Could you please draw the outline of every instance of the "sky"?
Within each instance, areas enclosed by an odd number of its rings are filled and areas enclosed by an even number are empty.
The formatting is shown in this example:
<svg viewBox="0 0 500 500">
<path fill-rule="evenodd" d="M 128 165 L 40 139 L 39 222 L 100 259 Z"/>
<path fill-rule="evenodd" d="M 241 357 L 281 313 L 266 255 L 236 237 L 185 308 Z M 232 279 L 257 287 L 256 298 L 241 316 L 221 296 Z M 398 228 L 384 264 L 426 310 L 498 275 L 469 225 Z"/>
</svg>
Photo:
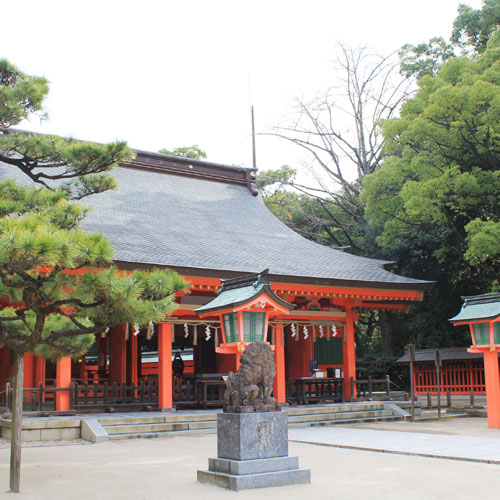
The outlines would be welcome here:
<svg viewBox="0 0 500 500">
<path fill-rule="evenodd" d="M 99 142 L 126 140 L 134 149 L 155 151 L 196 144 L 207 152 L 208 160 L 219 163 L 248 166 L 252 165 L 250 105 L 254 106 L 257 133 L 265 133 L 292 118 L 295 98 L 310 99 L 333 84 L 332 62 L 336 57 L 335 46 L 337 41 L 349 47 L 369 47 L 381 53 L 390 53 L 406 43 L 420 43 L 434 36 L 449 38 L 459 2 L 454 0 L 349 0 L 251 0 L 117 0 L 23 0 L 3 1 L 2 6 L 0 58 L 6 58 L 27 74 L 44 75 L 50 81 L 50 93 L 45 105 L 48 121 L 35 117 L 19 126 L 25 129 Z M 257 164 L 260 170 L 274 169 L 286 164 L 297 167 L 305 160 L 302 153 L 285 141 L 265 135 L 257 135 Z M 480 7 L 481 0 L 462 0 L 476 9 Z"/>
</svg>

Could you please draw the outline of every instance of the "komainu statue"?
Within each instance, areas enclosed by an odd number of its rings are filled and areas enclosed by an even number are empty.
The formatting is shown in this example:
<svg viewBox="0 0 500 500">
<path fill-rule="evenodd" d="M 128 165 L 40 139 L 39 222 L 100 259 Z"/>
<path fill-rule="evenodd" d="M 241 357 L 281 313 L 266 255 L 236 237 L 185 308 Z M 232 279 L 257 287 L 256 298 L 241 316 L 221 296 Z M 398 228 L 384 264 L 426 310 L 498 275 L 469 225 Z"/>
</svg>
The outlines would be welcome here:
<svg viewBox="0 0 500 500">
<path fill-rule="evenodd" d="M 276 400 L 272 397 L 273 383 L 274 377 L 276 373 L 274 358 L 271 348 L 268 344 L 255 342 L 249 345 L 244 352 L 241 358 L 241 365 L 237 373 L 230 372 L 225 384 L 227 386 L 224 397 L 224 412 L 235 413 L 241 413 L 265 411 L 276 411 L 280 410 L 280 406 L 276 404 Z"/>
</svg>

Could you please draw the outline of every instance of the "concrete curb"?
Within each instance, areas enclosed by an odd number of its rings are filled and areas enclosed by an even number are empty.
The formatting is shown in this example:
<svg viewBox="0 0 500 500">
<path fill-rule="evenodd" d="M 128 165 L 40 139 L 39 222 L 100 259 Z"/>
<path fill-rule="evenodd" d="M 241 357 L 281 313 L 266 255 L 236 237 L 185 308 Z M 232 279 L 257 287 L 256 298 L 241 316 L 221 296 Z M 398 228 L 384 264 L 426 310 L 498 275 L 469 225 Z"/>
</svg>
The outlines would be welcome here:
<svg viewBox="0 0 500 500">
<path fill-rule="evenodd" d="M 94 418 L 90 419 L 81 419 L 81 437 L 82 439 L 96 443 L 107 441 L 109 440 L 109 435 L 102 425 L 100 423 L 97 419 Z"/>
<path fill-rule="evenodd" d="M 393 403 L 384 403 L 384 409 L 388 409 L 392 411 L 395 415 L 403 417 L 405 420 L 411 417 L 410 413 L 404 410 L 400 407 L 397 405 Z"/>
</svg>

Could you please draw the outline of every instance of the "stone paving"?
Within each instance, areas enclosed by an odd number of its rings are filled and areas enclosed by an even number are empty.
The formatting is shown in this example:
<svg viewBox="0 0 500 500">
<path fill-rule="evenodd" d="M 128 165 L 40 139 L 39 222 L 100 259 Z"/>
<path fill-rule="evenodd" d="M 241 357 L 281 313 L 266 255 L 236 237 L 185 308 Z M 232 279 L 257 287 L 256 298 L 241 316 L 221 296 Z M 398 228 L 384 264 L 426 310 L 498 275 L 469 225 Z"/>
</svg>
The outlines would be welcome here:
<svg viewBox="0 0 500 500">
<path fill-rule="evenodd" d="M 330 427 L 295 429 L 289 429 L 289 440 L 298 442 L 364 450 L 439 458 L 443 458 L 500 464 L 500 437 L 493 438 L 417 432 L 409 432 L 352 428 L 337 426 Z"/>
</svg>

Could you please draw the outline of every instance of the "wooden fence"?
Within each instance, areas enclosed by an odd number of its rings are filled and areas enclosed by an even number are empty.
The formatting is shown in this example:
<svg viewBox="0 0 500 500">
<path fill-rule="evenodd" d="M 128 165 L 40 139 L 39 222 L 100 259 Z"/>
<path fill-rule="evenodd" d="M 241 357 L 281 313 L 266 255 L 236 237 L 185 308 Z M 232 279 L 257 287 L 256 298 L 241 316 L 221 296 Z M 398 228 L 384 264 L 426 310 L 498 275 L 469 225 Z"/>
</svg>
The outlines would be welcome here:
<svg viewBox="0 0 500 500">
<path fill-rule="evenodd" d="M 442 393 L 450 392 L 453 394 L 468 394 L 472 391 L 477 394 L 486 394 L 485 379 L 483 361 L 473 361 L 452 363 L 450 362 L 443 363 L 440 369 L 440 389 Z M 425 394 L 429 392 L 433 394 L 437 394 L 436 373 L 436 369 L 434 364 L 424 365 L 420 364 L 415 367 L 414 380 L 415 394 Z"/>
<path fill-rule="evenodd" d="M 351 394 L 356 394 L 356 400 L 389 399 L 391 394 L 391 382 L 388 374 L 384 379 L 374 379 L 370 376 L 364 380 L 355 380 L 352 376 L 350 379 Z"/>
</svg>

